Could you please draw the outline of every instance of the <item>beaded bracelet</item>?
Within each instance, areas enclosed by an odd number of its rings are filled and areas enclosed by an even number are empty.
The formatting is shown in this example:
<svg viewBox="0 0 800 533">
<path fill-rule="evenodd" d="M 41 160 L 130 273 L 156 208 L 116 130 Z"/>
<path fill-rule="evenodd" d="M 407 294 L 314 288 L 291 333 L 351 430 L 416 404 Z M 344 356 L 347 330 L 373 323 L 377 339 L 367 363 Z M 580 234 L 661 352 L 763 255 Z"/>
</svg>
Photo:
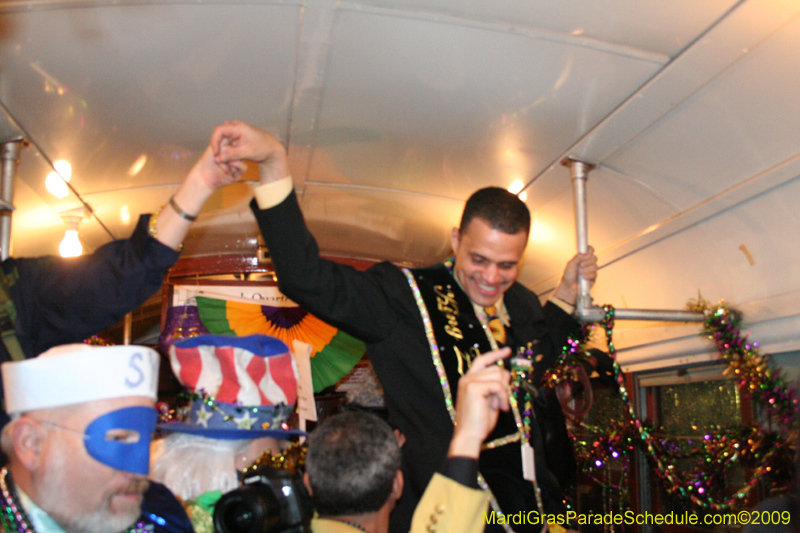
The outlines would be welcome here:
<svg viewBox="0 0 800 533">
<path fill-rule="evenodd" d="M 164 207 L 162 206 L 157 209 L 153 215 L 151 215 L 148 226 L 148 232 L 154 239 L 158 239 L 157 234 L 157 224 L 159 215 Z M 180 252 L 183 250 L 184 244 L 180 243 L 177 248 L 177 251 Z"/>
</svg>

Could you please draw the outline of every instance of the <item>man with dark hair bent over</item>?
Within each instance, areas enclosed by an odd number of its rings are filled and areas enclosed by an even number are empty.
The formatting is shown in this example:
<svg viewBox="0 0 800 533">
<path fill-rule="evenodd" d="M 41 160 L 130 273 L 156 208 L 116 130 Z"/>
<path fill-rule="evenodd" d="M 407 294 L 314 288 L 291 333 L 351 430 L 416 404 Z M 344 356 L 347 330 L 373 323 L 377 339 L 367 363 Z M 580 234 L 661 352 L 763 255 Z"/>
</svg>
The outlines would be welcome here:
<svg viewBox="0 0 800 533">
<path fill-rule="evenodd" d="M 306 227 L 289 173 L 285 149 L 279 141 L 267 133 L 240 122 L 230 122 L 216 128 L 210 140 L 218 165 L 247 160 L 259 162 L 261 181 L 251 205 L 272 258 L 281 292 L 315 315 L 366 342 L 371 361 L 383 387 L 389 416 L 408 441 L 403 448 L 405 490 L 392 517 L 392 533 L 408 532 L 412 512 L 435 470 L 446 456 L 453 429 L 455 390 L 477 355 L 505 346 L 530 366 L 531 381 L 535 385 L 554 362 L 577 325 L 571 314 L 579 292 L 578 273 L 591 282 L 597 277 L 597 259 L 592 250 L 572 257 L 548 303 L 542 307 L 536 295 L 516 281 L 529 234 L 530 218 L 526 204 L 504 189 L 493 187 L 480 190 L 467 201 L 461 224 L 450 233 L 454 256 L 431 268 L 402 268 L 385 261 L 363 272 L 321 258 L 316 242 Z M 563 492 L 545 453 L 539 424 L 531 422 L 529 434 L 521 435 L 522 422 L 513 413 L 503 413 L 480 458 L 479 484 L 489 492 L 495 516 L 543 510 L 547 514 L 563 513 Z M 535 466 L 535 478 L 542 495 L 534 488 L 532 470 L 523 478 L 523 464 Z M 508 523 L 490 525 L 494 531 L 512 531 Z M 538 525 L 515 528 L 539 531 Z"/>
</svg>

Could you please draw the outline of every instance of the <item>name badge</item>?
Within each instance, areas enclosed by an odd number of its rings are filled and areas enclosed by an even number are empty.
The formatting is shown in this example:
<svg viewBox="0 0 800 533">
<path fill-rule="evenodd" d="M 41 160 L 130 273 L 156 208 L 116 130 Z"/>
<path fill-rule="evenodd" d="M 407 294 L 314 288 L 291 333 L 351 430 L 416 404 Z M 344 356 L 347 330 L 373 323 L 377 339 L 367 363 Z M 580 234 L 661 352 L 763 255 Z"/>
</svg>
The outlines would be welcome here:
<svg viewBox="0 0 800 533">
<path fill-rule="evenodd" d="M 535 468 L 534 451 L 532 447 L 528 442 L 521 445 L 521 447 L 523 474 L 524 479 L 532 482 L 536 482 Z"/>
</svg>

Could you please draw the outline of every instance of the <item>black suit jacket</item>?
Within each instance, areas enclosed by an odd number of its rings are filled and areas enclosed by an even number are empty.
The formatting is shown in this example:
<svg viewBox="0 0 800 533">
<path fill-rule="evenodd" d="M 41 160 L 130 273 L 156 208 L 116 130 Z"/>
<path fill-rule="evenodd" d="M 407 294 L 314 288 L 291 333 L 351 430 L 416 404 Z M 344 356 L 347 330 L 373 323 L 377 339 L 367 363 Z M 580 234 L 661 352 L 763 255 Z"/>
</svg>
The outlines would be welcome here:
<svg viewBox="0 0 800 533">
<path fill-rule="evenodd" d="M 397 266 L 385 261 L 363 271 L 320 258 L 317 243 L 306 227 L 295 193 L 293 191 L 281 204 L 262 211 L 254 200 L 251 204 L 275 268 L 280 290 L 288 297 L 315 315 L 366 343 L 368 354 L 383 388 L 390 419 L 405 435 L 404 458 L 405 487 L 403 496 L 392 516 L 391 532 L 408 532 L 414 508 L 433 474 L 445 460 L 453 427 L 434 365 L 418 307 L 405 276 Z M 553 304 L 541 305 L 536 295 L 516 282 L 505 294 L 504 300 L 511 319 L 514 336 L 523 342 L 539 338 L 545 358 L 536 366 L 539 375 L 556 360 L 567 337 L 577 324 L 572 317 Z M 518 445 L 503 446 L 508 454 L 497 467 L 501 474 L 506 471 L 509 480 L 521 480 L 521 464 Z M 546 497 L 560 502 L 561 496 L 543 487 Z M 526 512 L 537 508 L 528 501 L 521 510 Z M 482 457 L 481 470 L 491 465 Z M 510 483 L 507 490 L 514 496 L 517 492 Z M 458 383 L 450 383 L 454 395 Z"/>
</svg>

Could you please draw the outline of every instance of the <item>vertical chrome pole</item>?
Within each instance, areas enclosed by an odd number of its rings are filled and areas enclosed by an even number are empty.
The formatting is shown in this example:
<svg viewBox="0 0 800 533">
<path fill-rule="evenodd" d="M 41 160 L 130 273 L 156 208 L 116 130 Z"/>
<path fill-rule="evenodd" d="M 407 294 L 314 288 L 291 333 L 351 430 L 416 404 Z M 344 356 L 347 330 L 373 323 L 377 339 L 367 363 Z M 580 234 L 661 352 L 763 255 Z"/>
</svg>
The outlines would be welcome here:
<svg viewBox="0 0 800 533">
<path fill-rule="evenodd" d="M 5 142 L 0 145 L 0 157 L 2 165 L 0 180 L 0 214 L 0 260 L 4 260 L 10 256 L 11 236 L 11 212 L 13 208 L 14 184 L 16 170 L 19 160 L 20 149 L 22 144 L 22 139 Z"/>
<path fill-rule="evenodd" d="M 585 253 L 588 249 L 588 229 L 586 185 L 588 178 L 588 173 L 596 166 L 577 160 L 566 158 L 560 163 L 569 168 L 573 186 L 574 209 L 578 252 Z M 615 318 L 619 320 L 693 321 L 705 321 L 705 316 L 702 312 L 685 311 L 632 309 L 616 309 Z M 603 320 L 605 313 L 604 309 L 594 305 L 590 293 L 591 286 L 588 280 L 583 279 L 579 274 L 579 293 L 575 308 L 574 317 L 583 322 L 598 322 Z"/>
<path fill-rule="evenodd" d="M 124 317 L 123 328 L 123 345 L 131 345 L 132 329 L 132 313 L 128 312 Z"/>
<path fill-rule="evenodd" d="M 588 178 L 588 173 L 595 166 L 584 162 L 567 158 L 561 164 L 569 168 L 573 186 L 574 209 L 577 240 L 577 248 L 579 253 L 585 253 L 588 249 L 588 230 L 586 185 Z M 591 283 L 579 275 L 579 286 L 580 292 L 576 304 L 576 309 L 579 315 L 593 306 L 592 299 L 590 293 Z"/>
</svg>

